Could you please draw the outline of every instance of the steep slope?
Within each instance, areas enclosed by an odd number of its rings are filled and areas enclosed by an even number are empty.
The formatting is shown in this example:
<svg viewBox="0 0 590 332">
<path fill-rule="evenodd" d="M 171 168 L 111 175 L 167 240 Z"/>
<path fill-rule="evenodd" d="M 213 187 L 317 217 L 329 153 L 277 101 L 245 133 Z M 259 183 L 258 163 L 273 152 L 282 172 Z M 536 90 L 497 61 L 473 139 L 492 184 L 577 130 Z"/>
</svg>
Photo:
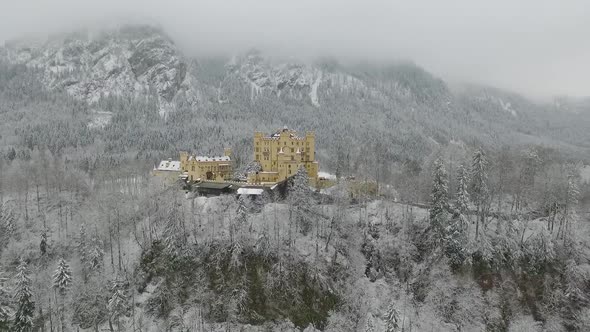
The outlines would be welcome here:
<svg viewBox="0 0 590 332">
<path fill-rule="evenodd" d="M 34 43 L 17 42 L 7 43 L 3 55 L 10 63 L 21 64 L 40 70 L 43 83 L 50 89 L 64 89 L 73 97 L 91 103 L 95 103 L 105 96 L 146 97 L 150 95 L 157 96 L 162 114 L 174 109 L 178 103 L 187 103 L 193 106 L 198 104 L 198 93 L 187 74 L 188 65 L 171 40 L 158 29 L 147 26 L 130 26 L 96 33 L 87 32 L 49 38 L 47 41 Z"/>
<path fill-rule="evenodd" d="M 489 146 L 537 144 L 565 149 L 573 155 L 590 156 L 590 137 L 586 132 L 588 121 L 586 112 L 560 112 L 554 107 L 534 103 L 516 94 L 488 87 L 472 86 L 459 90 L 452 89 L 443 81 L 414 64 L 405 62 L 379 63 L 340 63 L 331 57 L 307 61 L 271 57 L 254 50 L 231 58 L 216 57 L 192 58 L 183 55 L 168 36 L 159 29 L 147 26 L 129 26 L 98 32 L 85 32 L 50 38 L 41 42 L 11 42 L 0 50 L 0 61 L 14 65 L 26 65 L 50 91 L 65 91 L 74 98 L 89 103 L 93 118 L 88 121 L 91 128 L 109 130 L 131 126 L 140 114 L 112 116 L 127 112 L 123 107 L 142 105 L 147 123 L 133 132 L 125 131 L 113 136 L 130 135 L 127 139 L 130 148 L 171 150 L 180 146 L 187 149 L 220 150 L 223 144 L 240 145 L 239 150 L 249 151 L 248 144 L 252 129 L 270 131 L 285 125 L 301 130 L 321 130 L 322 134 L 318 141 L 318 156 L 326 161 L 323 165 L 335 169 L 338 154 L 350 159 L 348 167 L 356 171 L 363 162 L 357 160 L 368 149 L 377 153 L 383 161 L 395 162 L 410 159 L 421 159 L 452 142 L 467 146 L 484 145 Z M 164 120 L 175 110 L 174 119 L 163 124 L 149 113 L 155 109 Z M 106 126 L 112 121 L 126 121 L 111 127 Z M 151 137 L 146 137 L 146 127 L 152 128 Z"/>
<path fill-rule="evenodd" d="M 342 65 L 333 59 L 322 59 L 308 63 L 291 59 L 286 60 L 282 59 L 266 58 L 258 50 L 251 50 L 243 55 L 231 57 L 226 66 L 226 80 L 240 81 L 250 86 L 250 99 L 254 100 L 259 95 L 270 95 L 307 101 L 317 108 L 321 107 L 320 99 L 321 95 L 328 97 L 343 94 L 383 103 L 392 101 L 417 102 L 431 101 L 437 98 L 448 99 L 452 98 L 444 83 L 413 64 L 407 63 L 401 63 L 384 66 L 378 66 L 366 64 Z"/>
</svg>

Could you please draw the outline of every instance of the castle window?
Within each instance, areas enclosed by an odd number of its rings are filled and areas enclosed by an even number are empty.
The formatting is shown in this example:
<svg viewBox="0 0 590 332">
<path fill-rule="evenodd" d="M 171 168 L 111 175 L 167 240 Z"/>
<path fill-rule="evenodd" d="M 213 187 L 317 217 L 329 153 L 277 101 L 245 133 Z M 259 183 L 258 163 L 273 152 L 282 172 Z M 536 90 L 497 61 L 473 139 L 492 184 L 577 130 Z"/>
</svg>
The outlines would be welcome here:
<svg viewBox="0 0 590 332">
<path fill-rule="evenodd" d="M 254 159 L 259 160 L 260 159 L 258 154 L 256 154 L 256 158 Z"/>
<path fill-rule="evenodd" d="M 192 169 L 192 171 L 195 171 L 195 166 L 193 164 Z"/>
<path fill-rule="evenodd" d="M 294 159 L 294 156 L 291 156 L 291 161 L 295 160 Z"/>
<path fill-rule="evenodd" d="M 259 148 L 258 147 L 255 149 L 257 153 L 258 151 L 259 153 Z"/>
</svg>

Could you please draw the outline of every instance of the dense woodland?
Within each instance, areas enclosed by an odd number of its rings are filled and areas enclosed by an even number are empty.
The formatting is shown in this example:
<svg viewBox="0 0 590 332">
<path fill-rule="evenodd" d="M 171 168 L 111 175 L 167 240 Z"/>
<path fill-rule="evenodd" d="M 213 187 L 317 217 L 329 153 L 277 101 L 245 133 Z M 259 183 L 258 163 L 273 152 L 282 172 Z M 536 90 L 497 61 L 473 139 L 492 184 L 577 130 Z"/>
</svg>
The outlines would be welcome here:
<svg viewBox="0 0 590 332">
<path fill-rule="evenodd" d="M 191 68 L 205 86 L 223 85 L 229 102 L 215 104 L 213 96 L 199 107 L 181 107 L 164 118 L 158 115 L 158 97 L 106 97 L 94 104 L 78 101 L 59 89 L 49 90 L 39 81 L 37 69 L 0 62 L 0 331 L 264 331 L 268 330 L 389 331 L 590 331 L 590 280 L 588 150 L 588 116 L 583 114 L 555 114 L 521 99 L 519 119 L 465 93 L 454 97 L 443 82 L 410 64 L 378 69 L 366 65 L 342 68 L 330 61 L 321 62 L 326 70 L 345 70 L 357 77 L 371 77 L 371 83 L 386 91 L 392 76 L 412 92 L 412 99 L 369 99 L 362 92 L 321 92 L 322 107 L 318 110 L 307 101 L 265 93 L 252 100 L 250 88 L 221 73 L 223 60 L 201 59 Z M 254 130 L 269 132 L 286 124 L 302 131 L 315 130 L 321 167 L 339 176 L 336 185 L 316 194 L 308 187 L 305 172 L 296 174 L 286 196 L 268 195 L 256 199 L 228 197 L 199 198 L 149 175 L 153 164 L 184 149 L 205 154 L 221 153 L 226 145 L 233 148 L 237 169 L 251 162 L 251 138 Z M 98 112 L 110 112 L 111 120 L 105 126 L 89 126 Z"/>
</svg>

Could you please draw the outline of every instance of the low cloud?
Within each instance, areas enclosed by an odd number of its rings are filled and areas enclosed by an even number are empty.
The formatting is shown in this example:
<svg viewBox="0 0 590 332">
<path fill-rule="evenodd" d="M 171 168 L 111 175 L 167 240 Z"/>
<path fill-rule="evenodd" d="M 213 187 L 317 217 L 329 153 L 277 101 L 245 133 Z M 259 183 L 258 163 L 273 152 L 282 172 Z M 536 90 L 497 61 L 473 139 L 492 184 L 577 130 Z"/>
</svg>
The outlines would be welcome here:
<svg viewBox="0 0 590 332">
<path fill-rule="evenodd" d="M 120 22 L 149 22 L 161 25 L 187 53 L 198 55 L 235 53 L 254 47 L 283 55 L 306 56 L 324 55 L 382 61 L 408 59 L 451 82 L 475 82 L 510 89 L 535 97 L 547 97 L 558 94 L 589 96 L 590 58 L 590 2 L 585 0 L 552 1 L 548 0 L 501 0 L 486 2 L 468 0 L 366 1 L 332 0 L 308 0 L 286 1 L 279 0 L 169 1 L 113 0 L 91 1 L 69 0 L 40 1 L 36 0 L 0 1 L 0 40 L 67 31 L 87 26 L 93 27 Z"/>
</svg>

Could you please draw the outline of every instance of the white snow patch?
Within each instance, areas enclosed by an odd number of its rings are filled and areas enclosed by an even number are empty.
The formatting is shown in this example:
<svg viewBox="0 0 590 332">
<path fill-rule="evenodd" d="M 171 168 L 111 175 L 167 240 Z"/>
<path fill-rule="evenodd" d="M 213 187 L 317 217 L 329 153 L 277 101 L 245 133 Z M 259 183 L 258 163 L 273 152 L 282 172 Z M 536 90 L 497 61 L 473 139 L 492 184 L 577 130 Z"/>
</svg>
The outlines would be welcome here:
<svg viewBox="0 0 590 332">
<path fill-rule="evenodd" d="M 500 104 L 500 105 L 503 109 L 504 110 L 508 112 L 513 116 L 516 117 L 517 115 L 516 111 L 513 109 L 510 102 L 505 102 L 501 99 L 499 98 L 498 100 Z"/>
<path fill-rule="evenodd" d="M 156 170 L 161 171 L 180 171 L 180 161 L 166 160 L 162 160 L 156 169 Z"/>
<path fill-rule="evenodd" d="M 260 87 L 255 83 L 251 81 L 250 80 L 251 91 L 251 95 L 250 97 L 251 101 L 254 101 L 255 97 L 256 97 L 259 95 L 261 87 Z"/>
<path fill-rule="evenodd" d="M 310 96 L 312 104 L 316 107 L 320 107 L 317 91 L 322 78 L 322 73 L 320 70 L 318 76 L 314 82 L 311 87 Z"/>
<path fill-rule="evenodd" d="M 330 180 L 336 180 L 336 175 L 326 172 L 321 171 L 317 173 L 319 178 L 324 178 Z"/>
<path fill-rule="evenodd" d="M 188 160 L 191 161 L 191 160 L 195 160 L 201 162 L 223 161 L 227 161 L 227 162 L 231 161 L 231 158 L 228 156 L 215 156 L 211 157 L 207 156 L 189 156 Z"/>
<path fill-rule="evenodd" d="M 260 188 L 240 188 L 237 190 L 237 194 L 240 195 L 260 195 L 262 194 L 264 190 Z"/>
<path fill-rule="evenodd" d="M 461 147 L 465 147 L 465 143 L 461 140 L 459 140 L 451 139 L 449 143 L 452 145 L 460 146 Z"/>
<path fill-rule="evenodd" d="M 93 112 L 92 113 L 92 117 L 90 121 L 87 126 L 91 129 L 101 129 L 108 125 L 110 122 L 112 118 L 113 114 L 112 112 L 100 111 L 95 111 Z"/>
</svg>

